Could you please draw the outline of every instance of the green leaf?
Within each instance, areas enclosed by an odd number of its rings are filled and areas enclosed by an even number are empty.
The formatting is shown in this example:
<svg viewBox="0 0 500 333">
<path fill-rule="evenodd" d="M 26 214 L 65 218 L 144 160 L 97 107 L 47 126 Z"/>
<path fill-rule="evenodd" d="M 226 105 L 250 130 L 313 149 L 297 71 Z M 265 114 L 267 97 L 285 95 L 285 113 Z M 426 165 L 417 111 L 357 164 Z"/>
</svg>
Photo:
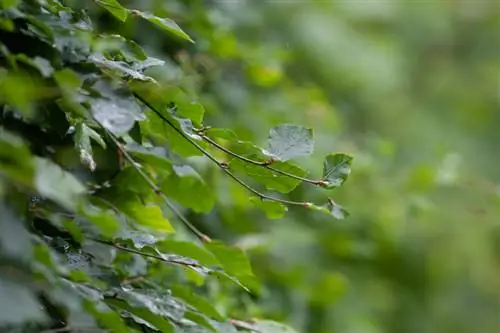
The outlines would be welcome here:
<svg viewBox="0 0 500 333">
<path fill-rule="evenodd" d="M 205 245 L 206 248 L 215 255 L 215 256 L 222 265 L 223 269 L 228 273 L 237 276 L 237 275 L 246 274 L 251 275 L 253 274 L 249 260 L 245 253 L 241 249 L 234 247 L 229 247 L 225 245 L 219 241 L 213 241 L 206 244 Z"/>
<path fill-rule="evenodd" d="M 124 22 L 127 18 L 128 14 L 128 10 L 122 6 L 121 5 L 117 0 L 95 0 L 96 3 L 107 10 L 108 11 L 114 16 L 118 19 Z"/>
<path fill-rule="evenodd" d="M 217 138 L 230 141 L 235 141 L 238 139 L 237 138 L 236 134 L 232 131 L 228 129 L 222 128 L 208 128 L 205 132 L 208 137 L 213 138 Z"/>
<path fill-rule="evenodd" d="M 114 74 L 111 76 L 118 76 L 124 79 L 130 79 L 130 78 L 142 81 L 154 81 L 154 79 L 150 77 L 145 75 L 128 63 L 124 61 L 118 61 L 110 60 L 106 58 L 102 55 L 97 53 L 93 53 L 88 59 L 89 61 L 93 63 L 98 67 L 105 72 L 109 74 Z"/>
<path fill-rule="evenodd" d="M 19 0 L 0 0 L 0 9 L 8 9 L 8 8 L 17 6 L 19 2 Z"/>
<path fill-rule="evenodd" d="M 72 94 L 82 85 L 82 81 L 78 74 L 69 68 L 65 68 L 65 69 L 58 71 L 54 73 L 54 77 L 60 88 L 64 93 L 68 94 Z"/>
<path fill-rule="evenodd" d="M 91 105 L 91 109 L 95 119 L 105 128 L 114 134 L 119 136 L 125 134 L 133 127 L 136 120 L 143 120 L 144 118 L 140 108 L 133 99 L 121 98 L 117 97 L 112 99 L 98 98 L 92 100 Z"/>
<path fill-rule="evenodd" d="M 44 158 L 36 157 L 35 162 L 36 167 L 35 184 L 36 188 L 41 195 L 50 199 L 67 209 L 71 210 L 75 210 L 77 204 L 85 193 L 86 189 L 77 178 L 54 163 Z"/>
<path fill-rule="evenodd" d="M 37 69 L 42 75 L 42 76 L 46 78 L 51 76 L 54 70 L 50 63 L 47 59 L 37 56 L 33 58 L 30 58 L 23 54 L 18 54 L 20 55 L 16 55 L 16 61 L 20 61 L 33 67 Z"/>
<path fill-rule="evenodd" d="M 286 124 L 284 125 L 277 126 L 271 129 L 269 137 L 269 146 L 267 153 L 278 160 L 285 161 L 298 157 L 311 155 L 314 145 L 312 129 L 296 125 Z"/>
<path fill-rule="evenodd" d="M 93 315 L 93 316 L 99 323 L 99 324 L 105 328 L 110 328 L 111 332 L 115 332 L 126 333 L 131 331 L 120 316 L 116 312 L 111 310 L 107 305 L 105 305 L 99 301 L 98 302 L 92 301 L 86 299 L 84 302 L 84 307 L 87 312 Z"/>
<path fill-rule="evenodd" d="M 107 236 L 112 236 L 119 230 L 120 224 L 113 212 L 109 210 L 102 210 L 98 207 L 89 205 L 86 209 L 80 212 L 83 216 L 99 228 L 102 233 Z"/>
<path fill-rule="evenodd" d="M 215 197 L 213 191 L 208 184 L 206 184 L 197 172 L 191 167 L 187 165 L 174 165 L 173 168 L 174 172 L 165 178 L 160 182 L 160 186 L 163 192 L 184 207 L 193 209 L 196 212 L 207 212 L 211 211 L 215 203 Z"/>
<path fill-rule="evenodd" d="M 171 289 L 173 296 L 179 298 L 183 300 L 188 304 L 192 306 L 201 313 L 207 316 L 215 319 L 219 321 L 226 320 L 212 305 L 209 301 L 201 297 L 194 293 L 192 288 L 184 286 L 178 285 L 174 285 Z"/>
<path fill-rule="evenodd" d="M 119 207 L 121 211 L 130 217 L 136 222 L 141 225 L 148 227 L 161 232 L 170 233 L 174 233 L 175 231 L 173 227 L 168 220 L 164 216 L 159 206 L 153 205 L 142 205 L 137 202 L 130 201 L 128 202 L 122 203 Z"/>
<path fill-rule="evenodd" d="M 154 326 L 158 330 L 164 333 L 174 332 L 174 328 L 172 324 L 167 320 L 161 316 L 152 312 L 148 307 L 133 306 L 127 303 L 126 301 L 118 299 L 112 299 L 108 298 L 105 301 L 108 305 L 124 310 L 144 320 Z"/>
<path fill-rule="evenodd" d="M 342 185 L 350 174 L 351 170 L 352 157 L 351 156 L 339 153 L 340 154 L 331 154 L 326 157 L 324 162 L 323 171 L 323 180 L 326 181 L 325 187 L 330 188 L 338 187 Z"/>
<path fill-rule="evenodd" d="M 31 185 L 34 177 L 34 165 L 31 154 L 29 150 L 21 138 L 8 131 L 7 131 L 0 127 L 0 174 L 6 175 L 10 179 L 21 183 L 27 186 Z"/>
<path fill-rule="evenodd" d="M 268 320 L 253 320 L 251 326 L 254 330 L 258 332 L 269 333 L 298 333 L 294 329 L 288 326 L 274 321 Z"/>
<path fill-rule="evenodd" d="M 217 332 L 217 328 L 204 316 L 196 312 L 187 310 L 184 314 L 184 318 L 189 320 L 200 325 L 201 326 L 206 328 L 213 332 Z"/>
<path fill-rule="evenodd" d="M 150 13 L 138 11 L 139 10 L 133 10 L 132 13 L 144 19 L 157 26 L 161 29 L 176 36 L 194 43 L 190 36 L 185 33 L 173 20 L 166 18 L 161 18 L 154 15 Z"/>
<path fill-rule="evenodd" d="M 314 210 L 316 210 L 330 215 L 337 219 L 344 219 L 349 216 L 348 212 L 345 208 L 340 205 L 336 203 L 331 199 L 328 199 L 328 203 L 322 206 L 318 206 L 313 204 L 308 205 L 308 207 Z"/>
<path fill-rule="evenodd" d="M 260 197 L 252 196 L 254 197 L 250 197 L 250 201 L 265 212 L 268 218 L 273 219 L 277 219 L 282 218 L 287 210 L 287 207 L 281 203 L 275 201 L 264 199 L 258 198 Z"/>
<path fill-rule="evenodd" d="M 113 35 L 100 35 L 94 45 L 94 50 L 101 53 L 109 51 L 114 51 L 122 53 L 128 61 L 136 60 L 143 61 L 147 60 L 148 57 L 144 50 L 138 44 L 131 40 L 129 40 L 120 35 L 115 34 Z"/>
<path fill-rule="evenodd" d="M 175 254 L 179 255 L 193 259 L 197 261 L 201 264 L 205 266 L 211 266 L 220 265 L 220 264 L 213 254 L 209 252 L 205 249 L 199 246 L 192 242 L 172 240 L 164 240 L 155 244 L 156 248 L 163 253 L 171 254 Z"/>
<path fill-rule="evenodd" d="M 260 184 L 264 185 L 269 190 L 275 190 L 284 193 L 288 193 L 297 187 L 302 182 L 298 179 L 292 178 L 272 171 L 264 167 L 248 163 L 235 158 L 229 163 L 229 167 L 233 170 L 244 173 Z M 283 162 L 277 161 L 271 164 L 273 168 L 301 177 L 305 177 L 307 173 L 305 170 L 289 162 Z M 258 157 L 250 155 L 250 158 L 255 160 Z"/>
<path fill-rule="evenodd" d="M 30 321 L 43 322 L 47 319 L 46 318 L 38 301 L 36 295 L 25 286 L 17 283 L 6 280 L 0 280 L 0 325 L 4 325 L 8 324 L 13 325 L 23 324 Z"/>
</svg>

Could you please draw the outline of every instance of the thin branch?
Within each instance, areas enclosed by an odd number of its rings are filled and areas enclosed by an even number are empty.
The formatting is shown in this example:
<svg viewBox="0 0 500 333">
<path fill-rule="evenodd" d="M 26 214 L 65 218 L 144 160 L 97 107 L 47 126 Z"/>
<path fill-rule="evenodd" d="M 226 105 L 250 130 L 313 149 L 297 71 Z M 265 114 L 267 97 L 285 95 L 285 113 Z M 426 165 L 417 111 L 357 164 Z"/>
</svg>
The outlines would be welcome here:
<svg viewBox="0 0 500 333">
<path fill-rule="evenodd" d="M 114 143 L 125 158 L 136 170 L 149 185 L 153 190 L 156 194 L 160 195 L 164 202 L 167 206 L 186 226 L 192 232 L 203 242 L 209 242 L 211 241 L 210 237 L 209 237 L 196 228 L 184 215 L 172 204 L 168 198 L 160 189 L 155 183 L 141 168 L 135 161 L 132 157 L 122 146 L 110 131 L 106 131 Z"/>
<path fill-rule="evenodd" d="M 138 99 L 144 104 L 166 123 L 204 155 L 220 168 L 223 172 L 242 186 L 257 196 L 262 199 L 269 200 L 277 202 L 288 205 L 293 205 L 307 207 L 311 204 L 304 202 L 299 202 L 287 200 L 282 199 L 269 196 L 264 194 L 253 188 L 240 179 L 227 169 L 227 165 L 224 163 L 219 161 L 206 150 L 193 140 L 180 129 L 170 120 L 164 116 L 157 110 L 148 102 L 138 94 L 134 93 L 137 99 Z"/>
<path fill-rule="evenodd" d="M 144 257 L 148 257 L 163 262 L 170 264 L 174 264 L 184 266 L 191 267 L 202 268 L 203 266 L 197 263 L 191 262 L 187 262 L 180 260 L 172 259 L 168 259 L 163 257 L 133 249 L 129 248 L 113 242 L 92 238 L 92 240 L 98 243 L 110 246 L 122 251 L 140 255 Z"/>
<path fill-rule="evenodd" d="M 303 177 L 275 168 L 269 165 L 273 163 L 273 160 L 267 161 L 260 161 L 254 160 L 238 154 L 232 151 L 221 145 L 214 140 L 209 137 L 206 134 L 200 133 L 199 134 L 202 138 L 210 144 L 220 150 L 229 155 L 245 162 L 265 168 L 275 173 L 279 174 L 318 186 L 325 186 L 325 180 L 314 180 Z"/>
</svg>

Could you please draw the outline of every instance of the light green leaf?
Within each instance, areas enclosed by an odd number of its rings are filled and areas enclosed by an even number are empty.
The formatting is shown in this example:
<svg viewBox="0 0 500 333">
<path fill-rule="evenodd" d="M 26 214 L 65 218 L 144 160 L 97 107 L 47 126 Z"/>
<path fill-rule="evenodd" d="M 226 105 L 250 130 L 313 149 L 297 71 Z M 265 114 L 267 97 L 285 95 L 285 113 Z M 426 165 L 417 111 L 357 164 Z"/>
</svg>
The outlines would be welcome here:
<svg viewBox="0 0 500 333">
<path fill-rule="evenodd" d="M 274 321 L 268 320 L 253 320 L 251 326 L 254 330 L 258 332 L 269 333 L 298 333 L 294 329 L 288 326 Z"/>
<path fill-rule="evenodd" d="M 124 22 L 127 18 L 128 14 L 128 10 L 122 6 L 121 5 L 117 0 L 95 0 L 96 3 L 107 10 L 114 16 L 118 19 Z"/>
<path fill-rule="evenodd" d="M 215 195 L 209 185 L 205 183 L 198 173 L 191 167 L 187 165 L 174 165 L 173 168 L 174 172 L 165 178 L 160 182 L 160 186 L 163 192 L 184 207 L 193 209 L 196 212 L 209 212 L 213 207 L 215 203 Z"/>
<path fill-rule="evenodd" d="M 7 9 L 11 7 L 17 6 L 19 2 L 19 0 L 0 0 L 0 9 Z"/>
<path fill-rule="evenodd" d="M 228 129 L 222 128 L 208 128 L 205 133 L 211 138 L 217 138 L 230 141 L 235 141 L 238 139 L 237 138 L 236 134 L 232 131 Z"/>
<path fill-rule="evenodd" d="M 298 157 L 311 155 L 314 145 L 312 129 L 297 125 L 286 124 L 284 125 L 277 126 L 271 129 L 269 137 L 269 146 L 267 153 L 278 160 L 285 161 Z"/>
<path fill-rule="evenodd" d="M 138 11 L 139 10 L 133 10 L 132 13 L 148 21 L 157 26 L 163 30 L 176 36 L 194 43 L 190 36 L 185 33 L 173 20 L 166 18 L 161 18 L 154 15 L 150 13 Z"/>
<path fill-rule="evenodd" d="M 29 321 L 44 322 L 46 318 L 38 301 L 36 295 L 25 286 L 6 280 L 0 280 L 0 324 L 4 325 L 9 324 L 13 325 L 18 324 L 23 324 Z"/>
<path fill-rule="evenodd" d="M 52 200 L 67 209 L 74 211 L 78 202 L 86 192 L 86 189 L 77 178 L 54 163 L 44 158 L 36 157 L 35 162 L 36 167 L 35 184 L 36 188 L 40 194 Z"/>
<path fill-rule="evenodd" d="M 350 174 L 351 170 L 352 157 L 348 155 L 339 153 L 340 154 L 331 154 L 326 157 L 324 162 L 323 171 L 323 180 L 326 181 L 325 187 L 330 188 L 338 187 L 342 185 Z"/>
<path fill-rule="evenodd" d="M 220 263 L 226 272 L 233 275 L 246 274 L 253 274 L 249 260 L 245 253 L 241 249 L 234 247 L 229 247 L 225 245 L 219 241 L 213 241 L 204 245 L 209 251 L 213 253 Z"/>
<path fill-rule="evenodd" d="M 12 180 L 19 182 L 27 186 L 31 185 L 34 175 L 34 165 L 31 154 L 29 150 L 21 138 L 8 131 L 7 131 L 0 127 L 0 173 L 5 175 Z"/>
<path fill-rule="evenodd" d="M 160 315 L 154 313 L 147 307 L 132 306 L 123 300 L 117 299 L 106 299 L 105 302 L 109 305 L 126 311 L 144 320 L 155 327 L 158 330 L 163 333 L 174 332 L 174 328 L 172 324 L 167 320 Z"/>
<path fill-rule="evenodd" d="M 120 223 L 112 211 L 108 210 L 109 211 L 103 210 L 95 206 L 89 206 L 83 211 L 79 213 L 83 215 L 83 216 L 99 228 L 102 233 L 107 236 L 111 236 L 115 234 L 118 230 L 120 226 Z"/>
<path fill-rule="evenodd" d="M 94 53 L 87 59 L 93 63 L 104 71 L 112 74 L 120 76 L 121 78 L 128 79 L 130 78 L 142 81 L 154 81 L 154 79 L 150 77 L 145 75 L 126 62 L 122 61 L 116 61 L 107 59 L 100 54 Z"/>
<path fill-rule="evenodd" d="M 82 81 L 78 74 L 69 68 L 65 68 L 65 69 L 58 71 L 54 73 L 54 77 L 60 88 L 64 93 L 69 95 L 74 93 L 82 85 Z"/>
<path fill-rule="evenodd" d="M 173 227 L 168 220 L 164 217 L 160 207 L 151 205 L 142 205 L 137 202 L 127 202 L 119 206 L 120 210 L 127 215 L 133 219 L 139 224 L 144 226 L 149 227 L 155 230 L 167 233 L 174 233 L 175 231 Z"/>
<path fill-rule="evenodd" d="M 134 60 L 145 61 L 149 58 L 145 52 L 138 44 L 131 40 L 129 40 L 120 35 L 114 34 L 112 35 L 100 35 L 96 41 L 94 45 L 94 50 L 97 52 L 115 51 L 120 52 L 124 55 L 126 59 L 130 61 Z"/>
<path fill-rule="evenodd" d="M 287 207 L 281 203 L 275 201 L 264 199 L 258 198 L 260 197 L 252 196 L 254 197 L 250 197 L 250 201 L 265 212 L 268 218 L 273 219 L 277 219 L 282 218 L 287 210 Z"/>
<path fill-rule="evenodd" d="M 172 240 L 164 240 L 155 244 L 156 248 L 163 253 L 170 254 L 174 254 L 179 255 L 193 259 L 197 261 L 201 264 L 205 266 L 211 266 L 220 265 L 220 264 L 213 254 L 201 247 L 192 242 Z"/>
<path fill-rule="evenodd" d="M 178 285 L 174 285 L 171 289 L 173 296 L 181 299 L 188 304 L 192 306 L 201 313 L 216 320 L 221 321 L 226 320 L 212 305 L 209 301 L 202 297 L 195 294 L 192 288 L 184 286 Z"/>
</svg>

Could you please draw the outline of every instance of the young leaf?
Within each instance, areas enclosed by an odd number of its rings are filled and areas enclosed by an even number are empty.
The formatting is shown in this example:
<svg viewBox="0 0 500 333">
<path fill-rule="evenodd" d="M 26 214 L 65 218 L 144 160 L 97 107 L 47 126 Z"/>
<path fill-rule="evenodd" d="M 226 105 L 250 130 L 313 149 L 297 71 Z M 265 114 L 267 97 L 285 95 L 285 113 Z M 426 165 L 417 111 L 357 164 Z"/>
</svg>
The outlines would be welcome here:
<svg viewBox="0 0 500 333">
<path fill-rule="evenodd" d="M 325 187 L 330 188 L 338 187 L 342 185 L 350 174 L 351 170 L 352 157 L 344 154 L 339 153 L 337 154 L 331 154 L 326 157 L 324 162 L 323 171 L 323 180 L 327 182 Z"/>
<path fill-rule="evenodd" d="M 107 10 L 114 16 L 118 19 L 124 22 L 127 18 L 128 14 L 128 10 L 122 6 L 121 5 L 117 0 L 95 0 L 96 3 Z"/>
<path fill-rule="evenodd" d="M 286 125 L 277 126 L 271 129 L 269 137 L 269 146 L 267 153 L 279 160 L 286 161 L 297 157 L 310 155 L 312 153 L 314 144 L 312 129 L 296 125 L 284 124 Z"/>
<path fill-rule="evenodd" d="M 148 21 L 157 26 L 161 29 L 176 36 L 194 43 L 190 36 L 185 33 L 173 20 L 166 18 L 161 18 L 154 15 L 150 13 L 138 11 L 139 10 L 133 10 L 132 13 Z"/>
<path fill-rule="evenodd" d="M 282 218 L 287 210 L 287 207 L 281 203 L 269 200 L 259 198 L 255 196 L 251 197 L 250 196 L 250 201 L 258 207 L 262 209 L 264 211 L 268 218 L 273 219 L 277 219 Z"/>
</svg>

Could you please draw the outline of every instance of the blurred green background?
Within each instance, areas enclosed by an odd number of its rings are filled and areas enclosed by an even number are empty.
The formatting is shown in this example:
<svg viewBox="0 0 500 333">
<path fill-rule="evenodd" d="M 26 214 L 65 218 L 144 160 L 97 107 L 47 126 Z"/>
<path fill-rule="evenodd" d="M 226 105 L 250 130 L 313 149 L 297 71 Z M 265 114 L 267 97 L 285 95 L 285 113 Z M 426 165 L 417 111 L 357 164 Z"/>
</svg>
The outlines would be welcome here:
<svg viewBox="0 0 500 333">
<path fill-rule="evenodd" d="M 316 213 L 293 208 L 282 220 L 269 220 L 249 202 L 247 193 L 202 159 L 193 160 L 218 192 L 220 200 L 212 214 L 189 216 L 209 235 L 247 248 L 255 271 L 265 288 L 256 300 L 245 294 L 221 300 L 241 313 L 287 321 L 301 332 L 326 333 L 500 332 L 500 130 L 500 1 L 419 0 L 271 1 L 240 0 L 210 1 L 121 0 L 125 7 L 149 10 L 173 19 L 197 41 L 193 46 L 165 40 L 163 33 L 134 20 L 122 25 L 101 11 L 99 29 L 119 30 L 145 47 L 149 54 L 167 61 L 167 65 L 150 73 L 165 85 L 178 83 L 200 99 L 207 110 L 206 125 L 231 128 L 242 137 L 263 145 L 270 127 L 282 123 L 300 123 L 314 128 L 316 141 L 315 156 L 298 162 L 319 177 L 323 155 L 334 151 L 354 155 L 353 173 L 344 187 L 331 193 L 332 197 L 350 210 L 351 217 L 340 222 Z M 303 185 L 291 194 L 292 199 L 323 202 L 326 192 Z"/>
</svg>

